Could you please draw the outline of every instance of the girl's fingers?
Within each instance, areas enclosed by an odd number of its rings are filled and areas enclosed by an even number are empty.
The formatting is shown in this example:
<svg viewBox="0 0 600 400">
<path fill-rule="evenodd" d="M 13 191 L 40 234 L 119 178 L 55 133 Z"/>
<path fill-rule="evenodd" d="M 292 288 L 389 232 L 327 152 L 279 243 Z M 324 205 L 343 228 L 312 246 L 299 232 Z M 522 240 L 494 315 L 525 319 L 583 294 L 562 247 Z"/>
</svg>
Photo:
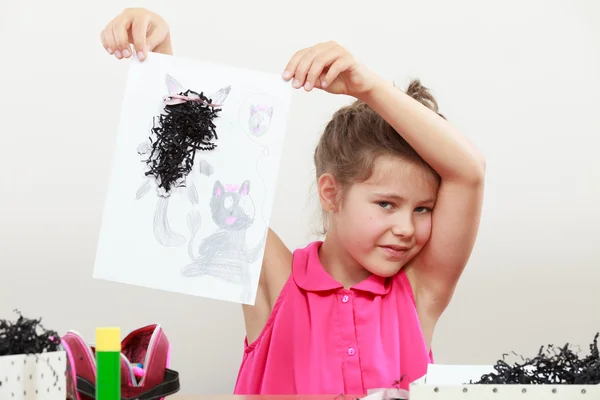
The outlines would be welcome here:
<svg viewBox="0 0 600 400">
<path fill-rule="evenodd" d="M 146 35 L 148 30 L 149 18 L 147 15 L 143 18 L 139 18 L 135 19 L 132 23 L 131 32 L 135 51 L 137 52 L 137 56 L 139 60 L 144 60 L 147 54 L 147 44 Z"/>
<path fill-rule="evenodd" d="M 114 30 L 114 26 L 112 24 L 108 29 L 107 34 L 109 37 L 112 44 L 112 52 L 115 57 L 119 59 L 123 58 L 122 57 L 122 54 L 120 48 L 119 42 L 115 36 Z"/>
<path fill-rule="evenodd" d="M 287 81 L 292 78 L 295 74 L 298 65 L 303 56 L 304 52 L 305 54 L 306 49 L 303 49 L 296 52 L 289 61 L 285 69 L 283 74 L 283 78 Z"/>
<path fill-rule="evenodd" d="M 107 52 L 111 55 L 113 54 L 114 45 L 112 42 L 112 38 L 111 38 L 107 35 L 107 31 L 105 28 L 101 33 L 101 41 L 103 46 Z"/>
<path fill-rule="evenodd" d="M 295 72 L 293 76 L 294 77 L 293 84 L 294 88 L 299 88 L 305 85 L 307 75 L 312 66 L 316 56 L 318 53 L 314 49 L 310 49 L 304 53 L 303 56 L 299 62 Z"/>
<path fill-rule="evenodd" d="M 329 67 L 333 63 L 340 57 L 340 52 L 335 49 L 323 49 L 314 59 L 311 66 L 306 78 L 305 89 L 310 90 L 314 87 L 320 87 L 321 83 L 319 79 L 324 73 L 325 68 Z"/>
<path fill-rule="evenodd" d="M 323 82 L 327 85 L 334 81 L 340 73 L 346 69 L 350 65 L 348 60 L 339 61 L 344 57 L 344 52 L 342 48 L 334 42 L 327 42 L 296 52 L 286 66 L 283 76 L 285 80 L 289 80 L 293 77 L 293 87 L 297 88 L 304 87 L 308 91 L 315 87 L 319 87 L 324 88 Z"/>
<path fill-rule="evenodd" d="M 326 85 L 327 85 L 325 79 L 326 72 L 324 70 L 319 77 L 317 83 L 314 85 L 316 86 L 317 84 L 320 89 L 325 89 Z"/>
<path fill-rule="evenodd" d="M 329 68 L 325 76 L 321 81 L 321 86 L 324 87 L 331 84 L 338 76 L 342 72 L 348 68 L 350 64 L 349 60 L 343 57 L 336 59 Z"/>
<path fill-rule="evenodd" d="M 153 51 L 154 48 L 163 42 L 166 37 L 168 33 L 166 26 L 159 27 L 155 26 L 151 31 L 146 40 L 146 47 L 147 51 Z"/>
<path fill-rule="evenodd" d="M 115 56 L 119 59 L 123 57 L 127 58 L 131 55 L 129 43 L 128 38 L 128 31 L 131 20 L 128 18 L 124 20 L 122 19 L 117 20 L 112 25 L 112 31 L 116 47 L 114 51 Z"/>
</svg>

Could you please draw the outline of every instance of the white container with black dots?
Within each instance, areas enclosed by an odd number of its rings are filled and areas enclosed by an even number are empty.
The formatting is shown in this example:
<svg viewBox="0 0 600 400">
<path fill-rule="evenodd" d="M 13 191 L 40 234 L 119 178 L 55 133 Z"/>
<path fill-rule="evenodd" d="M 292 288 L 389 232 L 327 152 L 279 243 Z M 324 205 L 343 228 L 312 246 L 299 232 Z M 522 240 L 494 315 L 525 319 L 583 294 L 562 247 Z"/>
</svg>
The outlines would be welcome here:
<svg viewBox="0 0 600 400">
<path fill-rule="evenodd" d="M 60 351 L 47 353 L 24 355 L 9 355 L 0 357 L 0 400 L 66 400 L 66 352 Z"/>
</svg>

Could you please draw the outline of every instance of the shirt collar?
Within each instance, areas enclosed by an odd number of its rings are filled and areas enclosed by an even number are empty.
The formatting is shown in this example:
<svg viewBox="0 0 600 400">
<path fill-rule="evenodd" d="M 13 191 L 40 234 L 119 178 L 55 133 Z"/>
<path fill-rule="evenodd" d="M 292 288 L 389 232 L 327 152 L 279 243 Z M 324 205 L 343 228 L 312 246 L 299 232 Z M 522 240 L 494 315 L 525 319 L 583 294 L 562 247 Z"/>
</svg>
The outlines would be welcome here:
<svg viewBox="0 0 600 400">
<path fill-rule="evenodd" d="M 314 241 L 304 248 L 294 251 L 293 258 L 292 274 L 297 285 L 304 290 L 313 292 L 343 289 L 343 285 L 336 281 L 324 268 L 319 259 L 318 252 L 323 241 Z M 372 274 L 368 278 L 353 286 L 350 290 L 357 290 L 371 293 L 375 295 L 383 295 L 389 292 L 391 285 L 391 280 Z"/>
</svg>

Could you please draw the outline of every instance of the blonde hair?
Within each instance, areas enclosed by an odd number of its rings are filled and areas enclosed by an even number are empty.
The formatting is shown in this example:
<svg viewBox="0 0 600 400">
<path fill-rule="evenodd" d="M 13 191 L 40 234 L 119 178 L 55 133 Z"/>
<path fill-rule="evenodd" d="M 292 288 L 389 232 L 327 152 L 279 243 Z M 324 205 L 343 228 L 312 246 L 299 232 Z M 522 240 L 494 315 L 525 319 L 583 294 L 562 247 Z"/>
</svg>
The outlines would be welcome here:
<svg viewBox="0 0 600 400">
<path fill-rule="evenodd" d="M 314 160 L 317 181 L 325 173 L 331 174 L 342 189 L 342 193 L 353 183 L 366 181 L 371 176 L 375 162 L 381 156 L 393 156 L 422 167 L 434 178 L 439 185 L 440 178 L 436 171 L 432 169 L 402 137 L 398 132 L 368 105 L 358 100 L 336 111 L 324 131 L 314 152 Z M 416 79 L 411 81 L 405 93 L 443 117 L 439 112 L 437 102 L 428 89 L 421 84 L 420 80 Z M 327 232 L 324 227 L 322 233 Z"/>
</svg>

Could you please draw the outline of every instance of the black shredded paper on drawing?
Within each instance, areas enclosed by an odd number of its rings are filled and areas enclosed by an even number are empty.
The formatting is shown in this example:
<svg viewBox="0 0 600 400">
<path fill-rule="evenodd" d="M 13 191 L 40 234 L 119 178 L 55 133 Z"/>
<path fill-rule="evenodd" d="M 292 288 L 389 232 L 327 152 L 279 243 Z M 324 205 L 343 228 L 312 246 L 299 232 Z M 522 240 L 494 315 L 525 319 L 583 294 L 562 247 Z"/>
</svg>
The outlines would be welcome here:
<svg viewBox="0 0 600 400">
<path fill-rule="evenodd" d="M 28 319 L 22 316 L 20 312 L 15 311 L 20 317 L 14 322 L 0 319 L 0 356 L 27 354 L 37 354 L 47 352 L 53 352 L 59 350 L 60 341 L 60 337 L 56 331 L 46 330 L 41 323 L 41 319 Z"/>
<path fill-rule="evenodd" d="M 152 151 L 146 162 L 149 168 L 145 175 L 153 175 L 157 181 L 158 186 L 169 192 L 172 188 L 185 186 L 185 178 L 193 167 L 196 150 L 207 151 L 217 148 L 214 140 L 218 138 L 214 121 L 220 110 L 206 104 L 201 101 L 189 101 L 179 104 L 165 106 L 164 113 L 154 120 L 154 125 L 152 132 L 155 137 L 150 139 L 152 144 Z M 198 93 L 188 90 L 182 94 L 186 96 L 193 94 L 198 96 L 207 103 L 211 103 L 212 99 L 207 98 L 203 93 Z"/>
<path fill-rule="evenodd" d="M 512 365 L 506 362 L 507 355 L 497 362 L 494 368 L 497 372 L 484 375 L 476 382 L 471 382 L 478 384 L 576 384 L 580 385 L 591 384 L 600 384 L 600 355 L 598 347 L 598 338 L 600 334 L 597 333 L 589 347 L 590 351 L 587 356 L 581 357 L 569 347 L 569 343 L 562 347 L 556 347 L 550 344 L 545 350 L 543 345 L 536 356 L 530 359 L 519 356 L 520 360 Z"/>
</svg>

